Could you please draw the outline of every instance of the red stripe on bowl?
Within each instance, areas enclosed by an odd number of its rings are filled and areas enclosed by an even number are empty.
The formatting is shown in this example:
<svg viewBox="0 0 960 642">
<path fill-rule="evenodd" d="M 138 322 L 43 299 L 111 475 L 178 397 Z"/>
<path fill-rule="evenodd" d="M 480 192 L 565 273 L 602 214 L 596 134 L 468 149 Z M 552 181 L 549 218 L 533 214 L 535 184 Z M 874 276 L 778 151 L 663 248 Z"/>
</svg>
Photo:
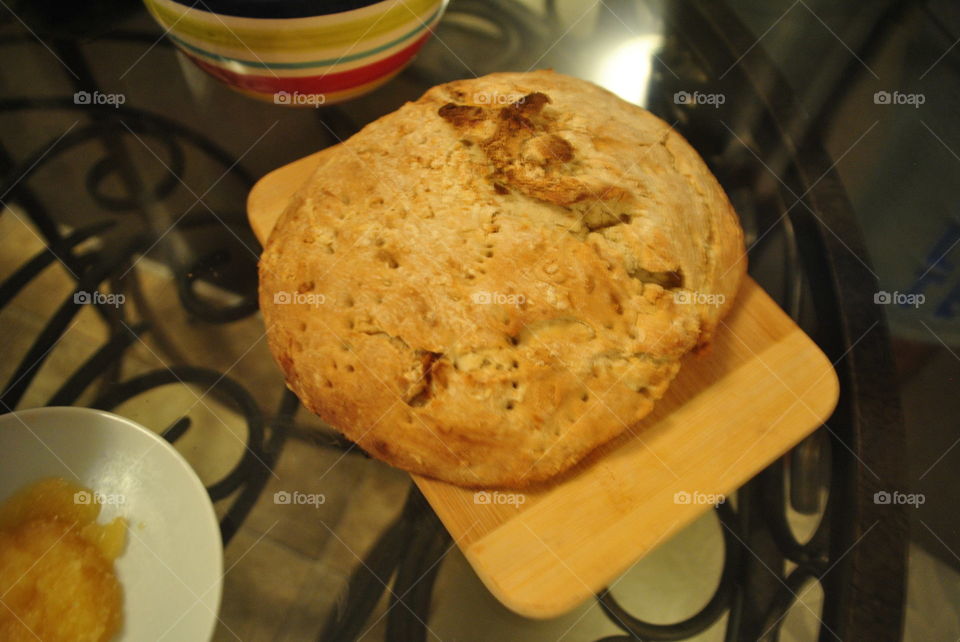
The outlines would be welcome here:
<svg viewBox="0 0 960 642">
<path fill-rule="evenodd" d="M 375 63 L 347 71 L 314 76 L 280 77 L 238 73 L 222 68 L 184 52 L 198 66 L 215 77 L 228 84 L 250 91 L 265 93 L 275 93 L 280 91 L 316 94 L 339 91 L 367 83 L 387 74 L 401 66 L 415 55 L 432 33 L 428 31 L 409 46 Z"/>
</svg>

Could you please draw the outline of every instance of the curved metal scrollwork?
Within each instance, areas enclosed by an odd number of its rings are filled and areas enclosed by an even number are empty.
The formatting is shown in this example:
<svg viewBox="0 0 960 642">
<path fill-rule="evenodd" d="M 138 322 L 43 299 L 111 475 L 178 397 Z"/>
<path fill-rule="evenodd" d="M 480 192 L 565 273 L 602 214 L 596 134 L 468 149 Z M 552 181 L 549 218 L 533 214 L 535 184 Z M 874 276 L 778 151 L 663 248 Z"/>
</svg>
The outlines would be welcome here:
<svg viewBox="0 0 960 642">
<path fill-rule="evenodd" d="M 198 385 L 230 406 L 245 422 L 247 431 L 243 453 L 231 470 L 207 487 L 214 502 L 235 495 L 221 521 L 222 539 L 229 541 L 252 508 L 269 477 L 271 470 L 294 421 L 300 403 L 286 390 L 278 410 L 268 421 L 250 393 L 241 384 L 215 370 L 180 364 L 119 381 L 119 367 L 128 349 L 149 332 L 162 336 L 163 324 L 155 324 L 149 302 L 143 295 L 131 266 L 145 252 L 156 250 L 172 265 L 179 302 L 199 322 L 222 324 L 246 318 L 256 311 L 255 242 L 240 211 L 221 216 L 212 211 L 186 214 L 176 221 L 150 221 L 144 205 L 162 201 L 181 189 L 188 171 L 185 144 L 219 165 L 242 185 L 242 196 L 255 181 L 225 150 L 199 133 L 171 119 L 128 106 L 78 105 L 70 98 L 0 98 L 0 114 L 22 111 L 74 113 L 89 120 L 16 162 L 0 147 L 3 171 L 0 192 L 18 204 L 43 237 L 47 247 L 0 283 L 0 308 L 8 304 L 48 267 L 60 260 L 75 280 L 75 285 L 39 333 L 0 394 L 0 408 L 6 411 L 17 407 L 45 361 L 84 305 L 92 305 L 110 330 L 107 340 L 79 365 L 50 398 L 47 405 L 72 405 L 95 383 L 101 384 L 93 407 L 108 409 L 171 383 Z M 62 234 L 56 218 L 30 189 L 31 179 L 54 160 L 92 142 L 102 142 L 103 154 L 90 160 L 82 181 L 88 198 L 109 219 Z M 152 186 L 137 174 L 136 189 L 118 178 L 120 171 L 137 171 L 121 153 L 124 137 L 138 136 L 158 150 L 168 170 Z M 219 304 L 203 299 L 196 292 L 195 284 L 214 270 L 243 269 L 250 276 L 238 303 Z M 234 228 L 222 235 L 226 245 L 212 248 L 182 264 L 176 261 L 177 255 L 163 246 L 173 234 L 188 234 L 217 226 Z M 110 283 L 112 293 L 133 296 L 143 319 L 129 319 L 124 308 L 85 300 L 85 295 L 99 290 Z M 174 443 L 191 429 L 191 417 L 182 416 L 161 432 L 167 440 Z M 18 44 L 26 38 L 0 37 L 0 46 Z M 146 38 L 122 33 L 120 39 L 140 43 Z M 107 188 L 115 183 L 127 189 L 118 195 Z M 86 65 L 82 59 L 72 59 L 73 66 Z M 100 242 L 85 248 L 93 238 Z"/>
</svg>

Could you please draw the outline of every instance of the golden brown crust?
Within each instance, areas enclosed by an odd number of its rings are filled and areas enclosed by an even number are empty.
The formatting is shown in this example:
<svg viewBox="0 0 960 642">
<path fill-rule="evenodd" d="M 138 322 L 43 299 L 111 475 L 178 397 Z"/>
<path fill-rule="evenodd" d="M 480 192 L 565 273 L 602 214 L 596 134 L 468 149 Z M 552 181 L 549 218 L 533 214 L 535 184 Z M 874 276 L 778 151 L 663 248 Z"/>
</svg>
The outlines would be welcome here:
<svg viewBox="0 0 960 642">
<path fill-rule="evenodd" d="M 660 119 L 590 83 L 549 71 L 497 74 L 438 86 L 329 151 L 315 175 L 293 200 L 270 237 L 260 264 L 261 300 L 270 346 L 290 385 L 307 407 L 376 457 L 410 471 L 469 486 L 521 486 L 550 477 L 572 466 L 592 449 L 637 424 L 664 393 L 686 352 L 708 343 L 719 320 L 732 303 L 745 269 L 742 231 L 725 193 L 694 150 Z"/>
</svg>

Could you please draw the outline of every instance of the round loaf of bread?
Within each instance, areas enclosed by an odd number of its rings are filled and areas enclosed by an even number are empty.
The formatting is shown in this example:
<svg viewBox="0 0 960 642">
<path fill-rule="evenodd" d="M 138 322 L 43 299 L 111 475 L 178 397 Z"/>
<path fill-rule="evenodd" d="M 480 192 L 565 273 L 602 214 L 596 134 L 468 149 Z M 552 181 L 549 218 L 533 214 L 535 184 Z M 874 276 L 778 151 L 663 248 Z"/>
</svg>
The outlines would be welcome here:
<svg viewBox="0 0 960 642">
<path fill-rule="evenodd" d="M 271 234 L 260 263 L 260 299 L 270 347 L 291 388 L 306 406 L 373 456 L 409 471 L 469 487 L 521 487 L 567 470 L 597 446 L 639 425 L 676 375 L 683 355 L 707 344 L 734 298 L 746 267 L 742 229 L 724 191 L 691 146 L 658 117 L 588 82 L 549 71 L 500 73 L 438 86 L 322 154 L 319 168 L 291 202 Z"/>
</svg>

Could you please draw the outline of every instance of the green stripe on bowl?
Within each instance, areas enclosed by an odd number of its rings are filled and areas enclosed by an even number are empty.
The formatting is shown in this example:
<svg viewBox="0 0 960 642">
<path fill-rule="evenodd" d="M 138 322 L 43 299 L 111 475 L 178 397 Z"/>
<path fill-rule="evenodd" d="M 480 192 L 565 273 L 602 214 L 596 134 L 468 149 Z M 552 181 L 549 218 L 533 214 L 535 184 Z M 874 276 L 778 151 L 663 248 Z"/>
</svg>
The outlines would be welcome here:
<svg viewBox="0 0 960 642">
<path fill-rule="evenodd" d="M 356 19 L 321 26 L 319 23 L 329 22 L 329 16 L 280 20 L 276 19 L 255 20 L 264 25 L 256 27 L 248 26 L 253 19 L 243 19 L 214 15 L 186 7 L 175 9 L 165 0 L 145 0 L 145 4 L 156 19 L 169 31 L 193 40 L 225 48 L 266 53 L 275 52 L 279 53 L 309 50 L 320 45 L 324 48 L 349 47 L 361 40 L 387 33 L 413 20 L 421 22 L 421 16 L 444 4 L 444 0 L 408 0 L 379 13 Z M 317 21 L 317 26 L 290 27 L 290 23 Z"/>
<path fill-rule="evenodd" d="M 440 14 L 441 10 L 437 9 L 433 14 L 412 30 L 397 38 L 387 43 L 360 53 L 345 55 L 341 57 L 310 61 L 298 62 L 266 62 L 236 58 L 214 53 L 193 45 L 170 33 L 167 34 L 170 39 L 185 49 L 221 64 L 233 64 L 238 63 L 248 67 L 274 70 L 299 69 L 337 65 L 359 60 L 376 54 L 396 46 L 416 36 L 428 28 Z"/>
</svg>

